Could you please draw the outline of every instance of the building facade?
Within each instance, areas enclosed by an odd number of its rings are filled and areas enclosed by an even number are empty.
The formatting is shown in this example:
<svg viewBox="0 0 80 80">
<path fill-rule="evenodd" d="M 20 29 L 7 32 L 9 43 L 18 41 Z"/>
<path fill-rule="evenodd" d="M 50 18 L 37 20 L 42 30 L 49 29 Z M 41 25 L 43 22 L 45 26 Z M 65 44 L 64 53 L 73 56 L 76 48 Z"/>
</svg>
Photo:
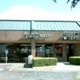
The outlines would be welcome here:
<svg viewBox="0 0 80 80">
<path fill-rule="evenodd" d="M 62 62 L 68 61 L 69 56 L 80 56 L 80 22 L 78 21 L 54 21 L 50 20 L 52 21 L 44 20 L 0 20 L 0 57 L 4 57 L 5 55 L 5 53 L 4 52 L 6 48 L 9 50 L 8 56 L 10 61 L 13 60 L 18 60 L 22 61 L 23 58 L 28 56 L 31 51 L 31 54 L 35 57 L 57 57 L 58 59 L 58 61 L 64 61 Z"/>
</svg>

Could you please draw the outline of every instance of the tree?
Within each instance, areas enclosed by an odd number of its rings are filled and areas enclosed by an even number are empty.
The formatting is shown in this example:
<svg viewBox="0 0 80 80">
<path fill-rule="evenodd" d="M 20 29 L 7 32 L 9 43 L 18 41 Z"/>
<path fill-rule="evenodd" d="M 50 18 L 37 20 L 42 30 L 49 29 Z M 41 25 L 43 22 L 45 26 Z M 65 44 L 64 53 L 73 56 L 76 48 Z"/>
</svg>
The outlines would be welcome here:
<svg viewBox="0 0 80 80">
<path fill-rule="evenodd" d="M 72 0 L 71 4 L 71 8 L 73 8 L 77 5 L 80 0 Z M 52 0 L 56 3 L 58 1 L 56 0 Z M 67 0 L 67 3 L 71 2 L 69 1 L 71 0 Z"/>
</svg>

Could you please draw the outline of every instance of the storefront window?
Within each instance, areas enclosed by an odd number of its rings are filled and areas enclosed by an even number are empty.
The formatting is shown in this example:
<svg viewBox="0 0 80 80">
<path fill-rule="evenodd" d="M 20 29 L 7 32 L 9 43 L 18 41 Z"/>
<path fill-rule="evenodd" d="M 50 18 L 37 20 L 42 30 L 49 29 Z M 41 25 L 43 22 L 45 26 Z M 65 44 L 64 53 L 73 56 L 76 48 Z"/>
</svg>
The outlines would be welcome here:
<svg viewBox="0 0 80 80">
<path fill-rule="evenodd" d="M 45 45 L 43 44 L 37 44 L 36 47 L 36 57 L 38 55 L 40 57 L 45 57 Z"/>
<path fill-rule="evenodd" d="M 57 57 L 62 57 L 62 44 L 56 44 L 54 45 L 55 49 L 55 53 Z"/>
<path fill-rule="evenodd" d="M 23 62 L 25 59 L 26 56 L 27 58 L 31 49 L 30 44 L 24 44 L 26 43 L 22 44 L 23 43 L 19 44 L 14 44 L 10 45 L 12 44 L 8 45 L 9 53 L 9 60 L 12 61 L 18 61 Z"/>
<path fill-rule="evenodd" d="M 5 50 L 7 46 L 6 44 L 0 44 L 0 53 L 4 53 Z"/>
<path fill-rule="evenodd" d="M 36 44 L 36 54 L 40 55 L 38 56 L 41 57 L 53 57 L 53 44 Z"/>
<path fill-rule="evenodd" d="M 46 47 L 46 57 L 53 57 L 53 44 L 46 44 L 45 49 Z"/>
<path fill-rule="evenodd" d="M 6 44 L 0 44 L 0 57 L 4 57 L 5 56 L 5 52 L 4 52 L 7 46 Z"/>
</svg>

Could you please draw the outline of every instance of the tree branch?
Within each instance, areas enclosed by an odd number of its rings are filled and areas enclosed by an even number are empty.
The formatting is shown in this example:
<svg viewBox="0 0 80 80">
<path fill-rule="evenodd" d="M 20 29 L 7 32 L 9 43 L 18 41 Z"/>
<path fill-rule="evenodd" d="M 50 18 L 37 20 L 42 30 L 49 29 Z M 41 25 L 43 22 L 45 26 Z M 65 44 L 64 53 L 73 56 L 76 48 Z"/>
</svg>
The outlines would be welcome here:
<svg viewBox="0 0 80 80">
<path fill-rule="evenodd" d="M 73 8 L 77 5 L 80 0 L 72 0 L 71 4 L 71 8 Z M 56 3 L 58 1 L 54 0 L 52 0 Z M 71 0 L 67 0 L 67 3 L 71 2 L 69 1 Z"/>
<path fill-rule="evenodd" d="M 70 1 L 71 0 L 68 0 L 67 3 Z"/>
</svg>

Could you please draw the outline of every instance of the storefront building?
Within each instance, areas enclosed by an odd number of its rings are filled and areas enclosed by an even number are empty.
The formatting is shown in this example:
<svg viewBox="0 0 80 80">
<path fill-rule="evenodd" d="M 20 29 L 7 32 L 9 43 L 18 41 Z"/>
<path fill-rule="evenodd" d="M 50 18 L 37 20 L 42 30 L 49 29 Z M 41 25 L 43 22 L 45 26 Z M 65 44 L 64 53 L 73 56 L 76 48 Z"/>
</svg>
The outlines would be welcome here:
<svg viewBox="0 0 80 80">
<path fill-rule="evenodd" d="M 10 61 L 13 60 L 18 61 L 22 61 L 24 57 L 27 57 L 31 51 L 31 54 L 35 57 L 57 57 L 58 59 L 58 61 L 64 61 L 62 62 L 68 61 L 69 56 L 80 56 L 80 22 L 78 21 L 61 21 L 39 20 L 0 20 L 0 57 L 4 57 L 5 55 L 4 51 L 5 51 L 6 47 L 9 50 L 8 57 Z"/>
</svg>

